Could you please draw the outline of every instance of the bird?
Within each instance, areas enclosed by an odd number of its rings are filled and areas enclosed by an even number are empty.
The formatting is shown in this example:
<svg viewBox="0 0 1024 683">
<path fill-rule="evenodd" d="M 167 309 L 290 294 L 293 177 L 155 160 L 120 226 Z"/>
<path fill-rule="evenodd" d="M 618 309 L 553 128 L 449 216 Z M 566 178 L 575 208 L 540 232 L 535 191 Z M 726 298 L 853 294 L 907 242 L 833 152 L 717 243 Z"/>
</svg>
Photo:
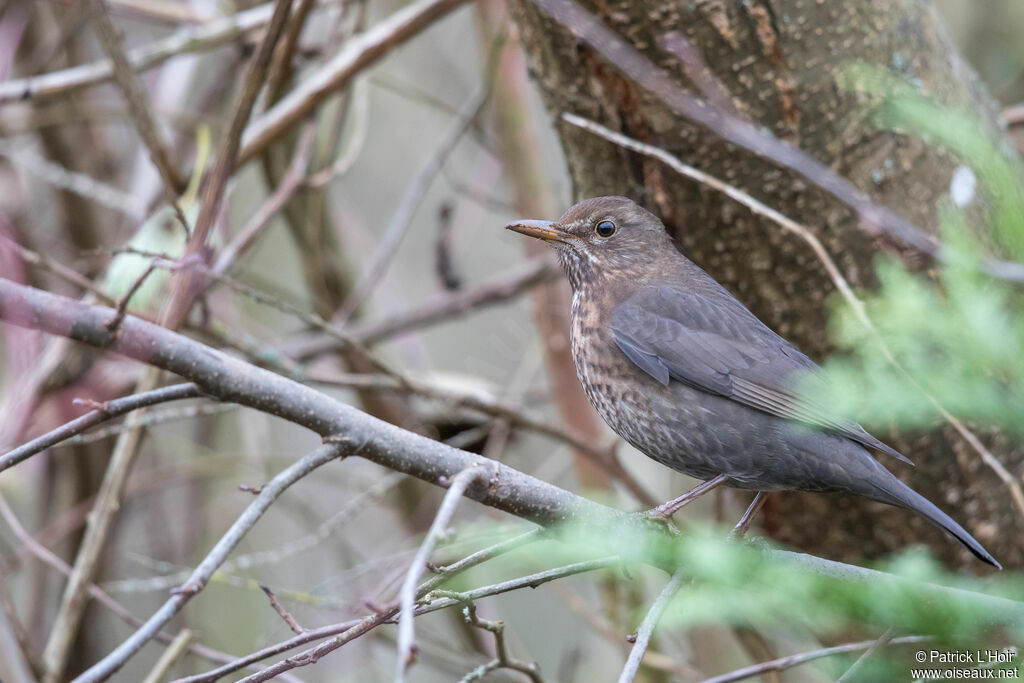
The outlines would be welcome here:
<svg viewBox="0 0 1024 683">
<path fill-rule="evenodd" d="M 764 492 L 793 490 L 823 493 L 850 493 L 915 512 L 962 543 L 975 557 L 1001 570 L 999 562 L 963 527 L 883 466 L 873 454 L 883 453 L 910 464 L 910 460 L 854 422 L 834 413 L 814 397 L 813 384 L 825 382 L 814 361 L 768 327 L 727 290 L 677 249 L 660 219 L 625 196 L 587 198 L 570 207 L 557 221 L 519 220 L 504 227 L 553 246 L 571 286 L 571 345 L 577 376 L 591 404 L 613 431 L 641 452 L 669 468 L 704 482 L 700 486 L 651 512 L 666 519 L 687 502 L 718 485 Z"/>
</svg>

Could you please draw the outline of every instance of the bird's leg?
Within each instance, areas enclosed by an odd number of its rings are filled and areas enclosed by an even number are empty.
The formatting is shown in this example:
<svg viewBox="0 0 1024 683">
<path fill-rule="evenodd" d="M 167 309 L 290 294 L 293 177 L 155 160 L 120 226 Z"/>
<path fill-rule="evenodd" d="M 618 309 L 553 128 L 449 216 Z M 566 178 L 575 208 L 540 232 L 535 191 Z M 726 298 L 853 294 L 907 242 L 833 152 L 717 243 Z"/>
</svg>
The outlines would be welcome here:
<svg viewBox="0 0 1024 683">
<path fill-rule="evenodd" d="M 767 493 L 759 490 L 745 512 L 730 534 L 730 539 L 741 539 L 747 531 L 753 519 L 763 507 L 767 499 Z"/>
<path fill-rule="evenodd" d="M 680 496 L 644 513 L 647 517 L 667 522 L 671 521 L 671 517 L 683 507 L 702 495 L 723 484 L 729 479 L 727 475 L 722 474 L 702 483 Z"/>
</svg>

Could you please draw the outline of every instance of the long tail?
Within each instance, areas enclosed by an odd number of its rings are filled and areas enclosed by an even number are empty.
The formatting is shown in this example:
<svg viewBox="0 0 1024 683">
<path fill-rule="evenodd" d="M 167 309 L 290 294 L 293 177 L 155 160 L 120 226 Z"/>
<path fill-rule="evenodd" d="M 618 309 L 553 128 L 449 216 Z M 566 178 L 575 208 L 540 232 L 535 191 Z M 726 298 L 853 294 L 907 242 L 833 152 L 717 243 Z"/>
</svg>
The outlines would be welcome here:
<svg viewBox="0 0 1024 683">
<path fill-rule="evenodd" d="M 976 539 L 955 521 L 927 499 L 886 471 L 888 477 L 873 477 L 871 483 L 872 493 L 864 493 L 869 497 L 885 503 L 908 509 L 920 515 L 961 542 L 968 550 L 980 560 L 1001 570 L 1002 566 Z"/>
</svg>

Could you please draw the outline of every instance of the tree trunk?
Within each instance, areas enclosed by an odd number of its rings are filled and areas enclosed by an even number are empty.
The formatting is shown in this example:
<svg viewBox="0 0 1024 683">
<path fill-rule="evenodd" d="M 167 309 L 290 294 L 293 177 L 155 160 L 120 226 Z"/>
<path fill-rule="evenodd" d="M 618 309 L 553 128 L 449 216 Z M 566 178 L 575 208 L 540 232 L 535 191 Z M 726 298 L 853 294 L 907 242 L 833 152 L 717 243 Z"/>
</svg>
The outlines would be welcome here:
<svg viewBox="0 0 1024 683">
<path fill-rule="evenodd" d="M 918 80 L 941 103 L 975 110 L 1001 138 L 996 109 L 973 73 L 965 65 L 929 3 L 900 0 L 849 0 L 842 2 L 799 0 L 702 1 L 683 3 L 657 0 L 645 3 L 579 3 L 689 90 L 693 88 L 675 57 L 658 49 L 659 36 L 678 30 L 694 45 L 713 74 L 725 87 L 735 111 L 832 167 L 879 202 L 923 227 L 935 228 L 937 201 L 946 194 L 957 160 L 917 139 L 873 129 L 855 95 L 842 92 L 836 84 L 842 65 L 852 62 L 872 63 Z M 537 85 L 556 122 L 577 197 L 626 194 L 662 217 L 683 251 L 728 288 L 770 326 L 819 361 L 828 353 L 825 302 L 835 288 L 806 244 L 723 197 L 673 173 L 660 162 L 628 152 L 556 118 L 562 112 L 573 112 L 667 150 L 684 161 L 737 186 L 813 229 L 855 288 L 873 285 L 872 258 L 881 245 L 860 231 L 853 213 L 791 173 L 720 140 L 716 135 L 676 115 L 528 2 L 513 0 L 514 13 Z M 875 434 L 908 454 L 919 465 L 914 469 L 887 461 L 896 473 L 962 523 L 1007 566 L 1019 565 L 1024 558 L 1020 517 L 1004 485 L 950 429 L 911 438 L 875 428 Z M 977 567 L 968 554 L 914 515 L 858 499 L 787 493 L 774 496 L 766 512 L 765 525 L 777 539 L 820 555 L 854 561 L 923 541 L 946 561 Z M 1023 456 L 999 437 L 987 441 L 1010 471 L 1020 472 Z"/>
</svg>

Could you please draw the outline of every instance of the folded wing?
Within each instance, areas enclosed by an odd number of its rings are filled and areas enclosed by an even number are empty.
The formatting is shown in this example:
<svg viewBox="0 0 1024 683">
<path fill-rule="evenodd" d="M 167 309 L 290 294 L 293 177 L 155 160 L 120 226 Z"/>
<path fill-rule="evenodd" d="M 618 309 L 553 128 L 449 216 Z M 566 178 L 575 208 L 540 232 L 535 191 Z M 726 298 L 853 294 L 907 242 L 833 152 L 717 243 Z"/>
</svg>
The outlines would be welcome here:
<svg viewBox="0 0 1024 683">
<path fill-rule="evenodd" d="M 722 396 L 773 415 L 811 425 L 843 436 L 912 464 L 909 459 L 872 436 L 857 423 L 834 415 L 802 394 L 796 386 L 821 381 L 815 372 L 819 367 L 805 355 L 762 323 L 751 313 L 723 290 L 703 292 L 664 287 L 644 289 L 615 308 L 611 317 L 611 328 L 616 344 L 633 363 L 665 386 L 674 379 L 697 389 Z"/>
</svg>

